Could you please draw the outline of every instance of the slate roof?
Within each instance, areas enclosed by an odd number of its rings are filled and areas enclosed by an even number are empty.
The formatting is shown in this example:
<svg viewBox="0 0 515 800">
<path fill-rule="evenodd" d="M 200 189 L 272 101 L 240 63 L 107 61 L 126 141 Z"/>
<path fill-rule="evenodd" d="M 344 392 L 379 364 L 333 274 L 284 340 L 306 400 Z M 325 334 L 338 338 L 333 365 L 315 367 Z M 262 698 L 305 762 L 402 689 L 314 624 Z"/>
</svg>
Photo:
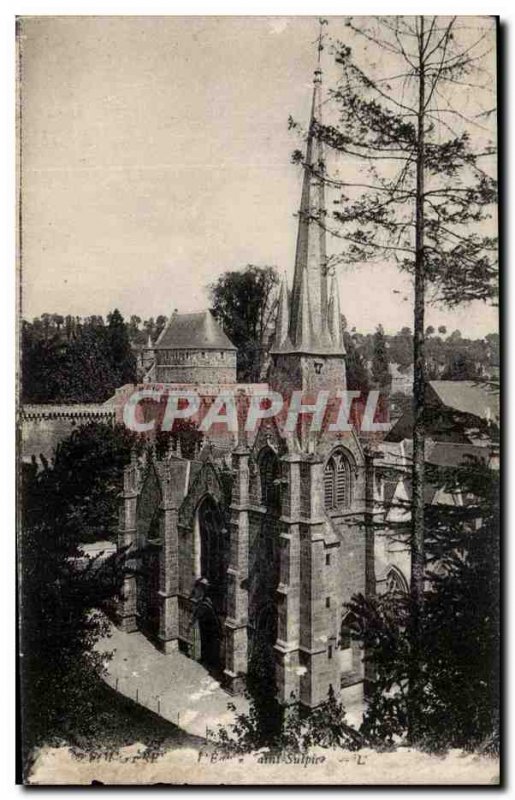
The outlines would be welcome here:
<svg viewBox="0 0 515 800">
<path fill-rule="evenodd" d="M 426 439 L 425 446 L 425 457 L 426 463 L 444 467 L 453 467 L 466 465 L 472 461 L 481 460 L 488 462 L 492 454 L 492 448 L 487 445 L 474 445 L 469 443 L 453 442 L 440 442 L 430 439 Z M 405 439 L 400 442 L 385 442 L 377 444 L 377 448 L 381 453 L 381 457 L 376 460 L 377 466 L 398 468 L 403 467 L 411 469 L 412 462 L 413 444 L 411 439 Z"/>
<path fill-rule="evenodd" d="M 488 422 L 498 423 L 500 418 L 499 387 L 496 383 L 467 380 L 465 381 L 429 381 L 426 393 L 426 406 L 425 413 L 427 434 L 441 441 L 458 438 L 471 441 L 473 437 L 465 424 L 459 424 L 458 414 L 464 415 Z M 410 406 L 396 421 L 386 436 L 386 442 L 399 442 L 411 435 L 413 423 L 413 412 Z"/>
<path fill-rule="evenodd" d="M 499 391 L 496 385 L 469 380 L 463 381 L 431 381 L 429 385 L 442 405 L 460 412 L 493 421 L 499 419 Z"/>
<path fill-rule="evenodd" d="M 482 460 L 488 461 L 491 454 L 491 448 L 487 446 L 473 445 L 468 443 L 446 442 L 438 442 L 431 440 L 426 440 L 425 445 L 425 457 L 426 463 L 442 467 L 452 467 L 463 466 L 471 463 L 471 461 Z M 405 440 L 403 443 L 403 450 L 408 463 L 411 465 L 412 461 L 413 445 L 412 440 Z"/>
<path fill-rule="evenodd" d="M 172 316 L 156 342 L 153 349 L 184 349 L 207 350 L 229 350 L 233 351 L 237 349 L 231 342 L 217 322 L 209 310 L 198 313 L 182 314 L 176 313 Z"/>
</svg>

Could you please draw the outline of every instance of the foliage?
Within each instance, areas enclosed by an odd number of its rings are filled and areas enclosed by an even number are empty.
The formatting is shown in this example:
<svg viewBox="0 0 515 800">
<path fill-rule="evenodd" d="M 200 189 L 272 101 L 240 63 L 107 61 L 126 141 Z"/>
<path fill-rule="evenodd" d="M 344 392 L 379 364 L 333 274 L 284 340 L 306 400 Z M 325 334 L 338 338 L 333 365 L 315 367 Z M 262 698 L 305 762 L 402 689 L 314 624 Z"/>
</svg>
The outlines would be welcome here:
<svg viewBox="0 0 515 800">
<path fill-rule="evenodd" d="M 426 587 L 421 625 L 421 644 L 415 654 L 408 634 L 412 610 L 410 597 L 400 592 L 369 598 L 355 596 L 349 606 L 357 619 L 355 637 L 360 639 L 373 666 L 374 674 L 367 713 L 361 730 L 374 745 L 392 745 L 408 733 L 419 745 L 434 750 L 458 747 L 496 749 L 499 730 L 499 473 L 481 461 L 470 461 L 456 468 L 427 468 L 431 485 L 444 489 L 447 495 L 462 498 L 458 504 L 439 503 L 426 507 Z M 415 684 L 409 680 L 414 657 L 421 677 Z M 391 537 L 405 537 L 406 529 L 396 531 L 394 525 Z"/>
<path fill-rule="evenodd" d="M 346 160 L 347 174 L 357 173 L 355 180 L 341 180 L 326 173 L 325 163 L 303 165 L 340 193 L 333 215 L 315 214 L 312 220 L 340 239 L 342 248 L 335 261 L 367 263 L 375 259 L 390 260 L 414 277 L 413 330 L 413 447 L 411 488 L 411 591 L 413 602 L 410 629 L 414 649 L 419 638 L 424 589 L 424 552 L 425 434 L 424 419 L 426 376 L 425 310 L 429 288 L 433 299 L 450 307 L 472 300 L 495 302 L 497 295 L 498 257 L 496 237 L 485 228 L 497 199 L 495 148 L 492 79 L 485 70 L 489 42 L 494 42 L 494 22 L 487 17 L 471 41 L 468 24 L 461 24 L 457 18 L 419 17 L 378 17 L 347 19 L 347 40 L 333 45 L 341 76 L 331 94 L 337 110 L 337 124 L 324 125 L 321 119 L 312 120 L 310 134 Z M 415 657 L 411 665 L 410 681 L 419 681 Z M 356 57 L 348 43 L 357 41 L 363 47 Z M 389 74 L 383 74 L 386 60 Z M 472 91 L 456 91 L 463 86 Z M 318 46 L 323 49 L 323 35 Z"/>
<path fill-rule="evenodd" d="M 24 321 L 22 327 L 21 370 L 22 376 L 22 401 L 26 403 L 84 403 L 103 402 L 114 394 L 116 387 L 136 381 L 136 363 L 130 345 L 125 324 L 118 310 L 107 316 L 107 326 L 101 316 L 93 316 L 84 320 L 67 316 L 44 314 L 31 323 Z"/>
<path fill-rule="evenodd" d="M 196 423 L 189 419 L 175 419 L 173 423 L 173 427 L 171 431 L 167 431 L 159 430 L 156 437 L 156 451 L 159 458 L 163 457 L 167 452 L 174 451 L 176 452 L 178 447 L 183 458 L 194 460 L 200 451 L 204 439 L 204 435 L 199 429 Z"/>
<path fill-rule="evenodd" d="M 71 731 L 85 730 L 93 724 L 98 711 L 92 689 L 104 667 L 104 660 L 92 647 L 107 631 L 105 617 L 101 612 L 106 610 L 120 589 L 123 572 L 124 553 L 92 558 L 80 552 L 79 544 L 88 539 L 112 537 L 116 518 L 116 496 L 121 487 L 121 474 L 137 438 L 120 425 L 113 429 L 106 425 L 92 424 L 75 432 L 59 449 L 54 463 L 38 472 L 35 463 L 23 466 L 21 491 L 21 519 L 19 538 L 21 642 L 21 681 L 23 701 L 23 743 L 27 756 L 33 747 L 67 740 Z"/>
<path fill-rule="evenodd" d="M 155 318 L 151 317 L 145 320 L 137 315 L 132 315 L 127 326 L 129 338 L 132 345 L 137 346 L 147 346 L 149 338 L 153 344 L 157 339 L 166 325 L 167 319 L 165 315 L 159 315 Z"/>
<path fill-rule="evenodd" d="M 373 338 L 373 353 L 371 367 L 371 373 L 375 386 L 387 392 L 389 391 L 391 384 L 391 376 L 389 366 L 389 360 L 385 335 L 382 325 L 379 325 L 377 328 Z"/>
<path fill-rule="evenodd" d="M 246 688 L 246 696 L 249 701 L 249 711 L 239 713 L 229 728 L 219 727 L 213 738 L 217 746 L 231 753 L 249 753 L 265 748 L 275 751 L 304 752 L 315 746 L 327 748 L 337 747 L 352 750 L 358 749 L 363 743 L 363 737 L 346 723 L 344 706 L 330 685 L 327 699 L 316 708 L 308 709 L 293 696 L 287 706 L 282 705 L 276 700 L 277 689 L 274 677 L 275 665 L 273 650 L 268 646 L 254 647 Z M 234 704 L 229 707 L 235 711 Z"/>
<path fill-rule="evenodd" d="M 338 700 L 331 685 L 326 700 L 315 708 L 309 709 L 293 697 L 288 706 L 281 706 L 272 699 L 270 685 L 263 686 L 258 694 L 251 688 L 247 695 L 250 700 L 249 713 L 239 713 L 235 721 L 229 728 L 219 727 L 215 735 L 210 731 L 210 737 L 218 747 L 232 754 L 241 754 L 255 752 L 265 747 L 273 752 L 284 751 L 295 753 L 303 753 L 314 747 L 347 749 L 351 751 L 358 750 L 367 743 L 365 737 L 349 725 L 345 720 L 345 710 L 342 702 Z M 234 711 L 234 705 L 228 706 Z M 267 716 L 271 711 L 273 716 Z"/>
<path fill-rule="evenodd" d="M 249 265 L 243 269 L 224 273 L 209 287 L 212 312 L 222 326 L 226 334 L 238 349 L 237 360 L 238 380 L 242 382 L 255 382 L 261 380 L 276 312 L 279 280 L 277 272 L 273 267 L 261 267 Z"/>
<path fill-rule="evenodd" d="M 344 333 L 344 344 L 346 352 L 346 367 L 347 389 L 364 392 L 368 391 L 370 384 L 370 379 L 366 365 L 354 340 L 350 334 Z"/>
<path fill-rule="evenodd" d="M 456 18 L 378 17 L 367 20 L 348 18 L 345 42 L 333 41 L 332 48 L 341 75 L 331 94 L 339 125 L 315 123 L 314 134 L 335 153 L 358 167 L 359 174 L 355 181 L 327 178 L 340 193 L 336 209 L 327 221 L 317 219 L 342 243 L 341 261 L 394 260 L 401 268 L 413 273 L 415 252 L 414 231 L 417 192 L 417 158 L 424 172 L 424 263 L 426 276 L 434 291 L 433 299 L 454 305 L 473 299 L 496 300 L 497 245 L 494 237 L 482 233 L 481 222 L 489 218 L 496 199 L 494 126 L 491 105 L 494 99 L 488 72 L 489 39 L 493 39 L 493 28 L 490 19 L 471 41 L 467 27 Z M 383 60 L 373 55 L 388 54 L 389 74 L 384 76 Z M 459 85 L 475 91 L 459 91 Z M 348 43 L 359 45 L 354 51 Z"/>
<path fill-rule="evenodd" d="M 124 466 L 129 463 L 132 449 L 143 447 L 139 437 L 120 423 L 114 426 L 94 422 L 79 428 L 57 446 L 53 466 L 47 465 L 39 474 L 32 468 L 33 479 L 27 492 L 26 520 L 37 525 L 42 517 L 50 527 L 59 524 L 60 536 L 72 543 L 83 543 L 102 540 L 116 540 L 118 523 L 118 506 Z"/>
<path fill-rule="evenodd" d="M 274 665 L 273 654 L 268 646 L 254 646 L 246 687 L 245 695 L 249 702 L 249 711 L 238 713 L 234 722 L 227 729 L 220 725 L 214 736 L 212 731 L 210 736 L 220 748 L 231 753 L 246 753 L 255 751 L 264 747 L 275 748 L 280 747 L 284 715 L 284 709 L 276 700 L 276 686 L 274 676 Z M 229 704 L 229 708 L 234 712 L 235 704 Z"/>
<path fill-rule="evenodd" d="M 135 368 L 136 364 L 134 355 L 131 348 L 127 329 L 122 316 L 116 308 L 107 318 L 108 322 L 106 333 L 106 349 L 109 361 L 113 374 L 116 379 L 117 386 L 121 386 L 135 382 Z"/>
</svg>

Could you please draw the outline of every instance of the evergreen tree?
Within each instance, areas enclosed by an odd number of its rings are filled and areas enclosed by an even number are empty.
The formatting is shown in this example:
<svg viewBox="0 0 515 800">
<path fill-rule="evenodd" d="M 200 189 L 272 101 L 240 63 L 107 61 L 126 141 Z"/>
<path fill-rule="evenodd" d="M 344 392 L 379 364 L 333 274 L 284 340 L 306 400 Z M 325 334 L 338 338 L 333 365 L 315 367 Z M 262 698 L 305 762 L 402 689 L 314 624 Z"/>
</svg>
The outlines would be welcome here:
<svg viewBox="0 0 515 800">
<path fill-rule="evenodd" d="M 342 241 L 343 250 L 339 257 L 352 262 L 366 262 L 376 258 L 389 259 L 414 276 L 413 355 L 414 372 L 413 423 L 411 591 L 413 598 L 410 632 L 413 648 L 419 644 L 424 597 L 424 532 L 425 440 L 424 417 L 426 374 L 425 337 L 425 311 L 428 286 L 432 285 L 434 297 L 451 306 L 471 299 L 496 300 L 497 244 L 494 236 L 484 235 L 481 223 L 488 218 L 496 198 L 494 130 L 488 128 L 493 102 L 491 83 L 484 69 L 485 49 L 494 38 L 493 20 L 489 19 L 471 42 L 467 27 L 454 18 L 421 17 L 379 17 L 347 22 L 348 41 L 335 44 L 336 59 L 341 68 L 341 78 L 332 93 L 338 109 L 338 127 L 314 122 L 314 134 L 335 152 L 356 163 L 361 174 L 356 181 L 341 181 L 339 208 L 331 217 L 316 220 Z M 362 66 L 347 43 L 352 36 L 363 45 Z M 410 680 L 415 688 L 420 678 L 414 658 Z M 391 71 L 386 77 L 379 54 L 386 54 Z M 336 187 L 339 181 L 322 173 L 319 177 Z M 459 86 L 474 88 L 474 93 L 456 92 Z M 417 719 L 412 719 L 412 737 L 416 740 Z M 475 136 L 479 124 L 482 135 Z M 366 50 L 372 47 L 375 58 Z"/>
<path fill-rule="evenodd" d="M 399 591 L 368 598 L 357 595 L 349 605 L 356 619 L 354 636 L 361 641 L 373 669 L 368 706 L 361 732 L 376 746 L 393 745 L 407 736 L 409 715 L 415 713 L 418 723 L 419 744 L 434 750 L 452 748 L 497 750 L 499 731 L 499 587 L 500 569 L 499 546 L 499 472 L 484 460 L 468 458 L 456 468 L 427 466 L 428 479 L 433 487 L 461 500 L 453 504 L 439 503 L 426 506 L 426 549 L 425 592 L 420 647 L 414 648 L 409 633 L 412 605 L 410 596 Z M 409 546 L 409 521 L 392 525 L 389 535 L 396 548 Z M 410 682 L 414 658 L 422 679 L 414 686 Z M 400 511 L 409 511 L 409 503 L 396 502 Z"/>
</svg>

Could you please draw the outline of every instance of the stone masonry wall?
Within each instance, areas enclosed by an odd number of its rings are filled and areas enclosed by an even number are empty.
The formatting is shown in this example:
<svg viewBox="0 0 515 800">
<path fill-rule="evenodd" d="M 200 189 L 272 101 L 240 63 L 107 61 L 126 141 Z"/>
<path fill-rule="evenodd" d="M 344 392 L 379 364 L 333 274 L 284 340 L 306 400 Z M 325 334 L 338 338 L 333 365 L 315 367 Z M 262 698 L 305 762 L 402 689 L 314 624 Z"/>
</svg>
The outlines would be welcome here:
<svg viewBox="0 0 515 800">
<path fill-rule="evenodd" d="M 158 383 L 171 383 L 175 382 L 189 384 L 208 383 L 219 384 L 236 382 L 236 353 L 232 351 L 216 351 L 208 350 L 204 351 L 186 350 L 156 350 L 156 359 L 155 376 Z"/>
</svg>

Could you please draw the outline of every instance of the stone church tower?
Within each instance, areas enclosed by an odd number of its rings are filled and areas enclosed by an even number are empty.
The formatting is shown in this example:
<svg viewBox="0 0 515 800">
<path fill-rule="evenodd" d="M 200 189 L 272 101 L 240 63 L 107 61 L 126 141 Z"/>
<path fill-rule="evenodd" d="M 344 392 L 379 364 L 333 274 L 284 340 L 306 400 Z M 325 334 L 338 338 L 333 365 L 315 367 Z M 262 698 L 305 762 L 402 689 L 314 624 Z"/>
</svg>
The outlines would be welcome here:
<svg viewBox="0 0 515 800">
<path fill-rule="evenodd" d="M 324 430 L 306 439 L 300 430 L 286 433 L 274 419 L 264 419 L 256 433 L 239 432 L 235 445 L 204 441 L 200 452 L 171 451 L 159 458 L 151 447 L 142 459 L 134 458 L 126 473 L 121 507 L 120 546 L 134 550 L 137 569 L 127 576 L 119 609 L 119 625 L 127 631 L 142 630 L 165 652 L 179 650 L 205 664 L 232 693 L 242 690 L 248 674 L 261 662 L 270 665 L 270 683 L 285 704 L 295 697 L 311 708 L 325 701 L 330 686 L 337 692 L 364 683 L 363 653 L 351 636 L 347 604 L 355 593 L 370 594 L 375 592 L 373 515 L 376 490 L 372 457 L 353 428 L 335 434 Z M 345 354 L 340 325 L 339 295 L 336 277 L 328 268 L 325 233 L 324 153 L 313 127 L 321 118 L 321 71 L 316 70 L 300 208 L 294 277 L 291 296 L 285 280 L 282 284 L 269 379 L 270 388 L 288 394 L 297 389 L 309 396 L 320 390 L 345 390 Z M 233 381 L 234 393 L 244 399 L 267 385 L 237 385 L 233 376 L 234 347 L 206 314 L 174 317 L 156 345 L 157 381 L 171 387 L 187 382 L 207 393 Z"/>
<path fill-rule="evenodd" d="M 314 134 L 315 125 L 322 122 L 321 82 L 322 77 L 320 68 L 315 71 L 314 86 L 300 208 L 293 287 L 290 301 L 287 284 L 284 278 L 281 288 L 274 346 L 272 350 L 272 368 L 270 374 L 271 388 L 294 388 L 309 391 L 324 389 L 346 388 L 344 350 L 341 328 L 338 284 L 334 271 L 329 272 L 327 262 L 325 219 L 325 161 L 323 144 Z"/>
</svg>

